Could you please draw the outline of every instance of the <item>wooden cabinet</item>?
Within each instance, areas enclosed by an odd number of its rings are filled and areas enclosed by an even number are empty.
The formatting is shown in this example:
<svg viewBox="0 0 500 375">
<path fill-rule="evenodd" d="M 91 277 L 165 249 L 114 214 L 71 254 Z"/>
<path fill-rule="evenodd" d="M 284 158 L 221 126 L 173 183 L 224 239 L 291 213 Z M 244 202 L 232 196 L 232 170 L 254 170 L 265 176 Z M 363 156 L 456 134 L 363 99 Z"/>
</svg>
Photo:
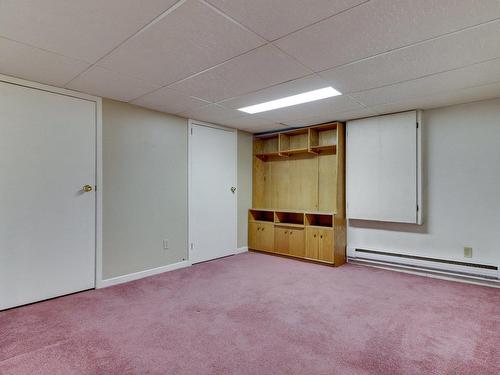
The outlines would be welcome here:
<svg viewBox="0 0 500 375">
<path fill-rule="evenodd" d="M 275 228 L 275 252 L 282 254 L 295 256 L 300 257 L 304 257 L 305 253 L 304 228 L 297 227 L 293 227 L 281 226 L 277 225 Z"/>
<path fill-rule="evenodd" d="M 290 255 L 301 257 L 305 256 L 305 232 L 304 228 L 295 228 L 290 230 L 289 239 L 289 247 Z"/>
<path fill-rule="evenodd" d="M 252 249 L 271 252 L 274 250 L 274 224 L 265 222 L 250 222 L 248 230 L 249 230 L 248 236 L 249 246 Z"/>
<path fill-rule="evenodd" d="M 333 230 L 329 228 L 325 228 L 307 227 L 306 230 L 306 258 L 316 260 L 333 263 L 334 259 L 333 255 L 334 251 L 333 242 Z"/>
<path fill-rule="evenodd" d="M 282 254 L 289 254 L 289 233 L 290 229 L 286 227 L 276 226 L 275 229 L 275 252 Z"/>
<path fill-rule="evenodd" d="M 329 264 L 341 265 L 346 262 L 345 205 L 345 125 L 338 122 L 334 122 L 314 126 L 254 136 L 253 161 L 253 187 L 252 203 L 254 208 L 250 209 L 248 218 L 251 223 L 249 229 L 249 248 L 296 258 L 301 258 Z M 264 224 L 266 229 L 262 230 Z"/>
</svg>

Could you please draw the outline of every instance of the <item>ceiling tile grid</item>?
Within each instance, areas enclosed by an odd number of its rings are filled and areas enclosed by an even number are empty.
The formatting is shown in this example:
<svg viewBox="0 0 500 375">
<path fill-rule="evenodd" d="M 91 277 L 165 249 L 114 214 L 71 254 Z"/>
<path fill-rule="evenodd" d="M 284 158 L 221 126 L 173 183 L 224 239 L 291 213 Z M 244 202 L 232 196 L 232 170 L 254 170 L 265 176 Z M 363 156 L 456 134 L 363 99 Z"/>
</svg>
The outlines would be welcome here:
<svg viewBox="0 0 500 375">
<path fill-rule="evenodd" d="M 130 103 L 169 113 L 176 114 L 196 109 L 208 105 L 209 103 L 200 99 L 188 96 L 177 91 L 165 87 L 147 94 L 131 101 Z"/>
<path fill-rule="evenodd" d="M 90 66 L 88 63 L 70 58 L 31 46 L 0 37 L 0 73 L 38 82 L 61 87 L 76 75 Z"/>
<path fill-rule="evenodd" d="M 122 75 L 98 66 L 94 66 L 81 74 L 65 86 L 68 88 L 98 96 L 106 97 L 117 100 L 126 102 L 152 91 L 160 88 L 160 86 L 148 83 L 137 79 Z"/>
<path fill-rule="evenodd" d="M 146 1 L 126 0 L 88 0 L 82 1 L 40 0 L 1 0 L 0 5 L 0 35 L 11 39 L 55 52 L 70 57 L 80 59 L 92 63 L 101 57 L 177 2 L 177 0 L 150 0 Z"/>
<path fill-rule="evenodd" d="M 416 108 L 422 109 L 500 96 L 497 83 L 500 79 L 500 0 L 467 1 L 459 0 L 252 0 L 150 0 L 146 1 L 118 0 L 74 2 L 57 0 L 0 0 L 0 73 L 123 101 L 161 111 L 252 131 L 262 131 L 334 120 L 342 120 Z M 341 96 L 253 115 L 242 113 L 238 108 L 322 88 L 330 85 L 342 92 Z"/>
<path fill-rule="evenodd" d="M 500 81 L 500 58 L 482 63 L 417 79 L 379 88 L 359 92 L 351 95 L 354 98 L 365 105 L 371 107 L 382 104 L 400 101 L 405 98 L 411 99 L 421 97 L 447 92 L 452 92 L 458 90 Z"/>
<path fill-rule="evenodd" d="M 319 73 L 322 77 L 343 93 L 348 93 L 380 87 L 386 85 L 418 78 L 435 73 L 442 72 L 500 57 L 500 45 L 499 41 L 500 29 L 500 19 L 481 26 L 477 26 L 466 30 L 400 49 Z"/>
<path fill-rule="evenodd" d="M 290 33 L 356 6 L 368 0 L 310 0 L 306 1 L 302 0 L 254 0 L 250 1 L 246 0 L 205 0 L 213 5 L 242 24 L 270 41 L 280 38 Z"/>
<path fill-rule="evenodd" d="M 156 84 L 167 85 L 219 64 L 264 44 L 264 40 L 228 19 L 207 6 L 195 0 L 188 0 L 160 20 L 128 40 L 99 62 L 98 64 L 109 69 Z"/>
<path fill-rule="evenodd" d="M 212 102 L 217 102 L 269 86 L 300 77 L 313 73 L 271 45 L 265 45 L 233 59 L 212 69 L 174 84 L 169 87 Z"/>
<path fill-rule="evenodd" d="M 409 45 L 468 27 L 500 18 L 500 2 L 496 0 L 486 0 L 471 2 L 460 0 L 373 0 L 291 34 L 275 42 L 277 46 L 316 72 L 335 67 L 401 47 Z"/>
</svg>

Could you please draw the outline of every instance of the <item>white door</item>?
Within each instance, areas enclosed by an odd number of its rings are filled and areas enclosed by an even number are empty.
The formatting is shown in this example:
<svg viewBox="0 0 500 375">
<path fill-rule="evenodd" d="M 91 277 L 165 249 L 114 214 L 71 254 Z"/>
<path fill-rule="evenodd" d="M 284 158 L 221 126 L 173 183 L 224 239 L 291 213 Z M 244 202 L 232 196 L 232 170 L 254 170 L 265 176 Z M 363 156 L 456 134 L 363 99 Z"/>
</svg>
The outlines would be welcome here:
<svg viewBox="0 0 500 375">
<path fill-rule="evenodd" d="M 234 254 L 237 246 L 236 185 L 236 132 L 228 130 L 191 123 L 190 148 L 190 195 L 189 199 L 190 213 L 190 259 L 192 263 L 196 263 Z"/>
<path fill-rule="evenodd" d="M 96 111 L 94 102 L 16 85 L 0 82 L 0 310 L 95 287 L 95 193 L 81 190 L 84 185 L 95 186 L 95 171 Z"/>
</svg>

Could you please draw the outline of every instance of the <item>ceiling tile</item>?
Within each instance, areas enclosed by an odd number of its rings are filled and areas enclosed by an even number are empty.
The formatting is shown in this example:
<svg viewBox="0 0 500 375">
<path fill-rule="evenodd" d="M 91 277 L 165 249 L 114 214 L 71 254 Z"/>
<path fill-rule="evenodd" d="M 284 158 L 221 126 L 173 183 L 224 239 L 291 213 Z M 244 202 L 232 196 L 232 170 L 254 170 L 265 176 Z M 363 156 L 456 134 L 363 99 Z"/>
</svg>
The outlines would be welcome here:
<svg viewBox="0 0 500 375">
<path fill-rule="evenodd" d="M 345 95 L 334 97 L 284 108 L 263 112 L 259 114 L 260 117 L 281 123 L 286 123 L 310 117 L 324 117 L 333 120 L 336 118 L 336 114 L 339 113 L 361 108 L 360 104 Z"/>
<path fill-rule="evenodd" d="M 494 58 L 500 57 L 500 45 L 499 41 L 500 29 L 500 20 L 490 23 L 435 39 L 406 48 L 397 50 L 319 73 L 324 79 L 329 81 L 335 88 L 342 92 L 347 93 L 365 90 L 412 79 L 435 73 L 442 72 Z"/>
<path fill-rule="evenodd" d="M 268 120 L 260 118 L 254 115 L 250 116 L 246 115 L 248 116 L 243 117 L 239 117 L 234 119 L 227 119 L 220 125 L 224 125 L 242 130 L 253 133 L 266 131 L 287 129 L 288 127 Z"/>
<path fill-rule="evenodd" d="M 263 44 L 263 40 L 256 35 L 244 29 L 206 5 L 194 0 L 189 0 L 163 18 L 123 44 L 99 63 L 101 66 L 154 83 L 168 84 L 182 79 L 248 51 Z"/>
<path fill-rule="evenodd" d="M 90 94 L 109 98 L 121 101 L 128 101 L 157 89 L 161 86 L 150 84 L 140 80 L 122 75 L 97 66 L 95 66 L 78 76 L 65 87 Z"/>
<path fill-rule="evenodd" d="M 367 106 L 371 107 L 381 104 L 391 103 L 413 98 L 423 97 L 444 92 L 478 86 L 500 81 L 500 59 L 496 59 L 490 61 L 458 69 L 421 78 L 414 80 L 352 94 L 353 97 Z"/>
<path fill-rule="evenodd" d="M 329 83 L 318 76 L 314 74 L 304 77 L 283 83 L 247 94 L 219 102 L 223 106 L 236 109 L 273 100 L 278 99 L 329 86 Z"/>
<path fill-rule="evenodd" d="M 0 38 L 0 73 L 38 82 L 58 86 L 62 86 L 81 72 L 88 68 L 89 64 L 84 62 L 49 52 L 33 47 L 2 38 Z"/>
<path fill-rule="evenodd" d="M 217 102 L 221 100 L 257 90 L 292 79 L 310 74 L 311 72 L 272 45 L 267 45 L 258 48 L 207 71 L 172 85 L 170 87 L 184 92 L 189 95 L 194 96 L 213 102 Z"/>
<path fill-rule="evenodd" d="M 367 0 L 310 0 L 306 1 L 302 0 L 254 0 L 250 1 L 246 0 L 206 0 L 210 3 L 245 26 L 256 32 L 268 40 L 273 40 L 299 29 L 343 11 L 366 1 Z"/>
<path fill-rule="evenodd" d="M 278 131 L 289 130 L 290 128 L 284 125 L 273 123 L 275 124 L 271 124 L 256 126 L 248 126 L 248 127 L 236 125 L 234 127 L 238 128 L 238 129 L 252 133 L 258 133 L 274 131 Z"/>
<path fill-rule="evenodd" d="M 131 102 L 131 103 L 164 112 L 175 114 L 201 107 L 207 105 L 207 102 L 191 97 L 177 91 L 166 88 L 161 89 L 145 95 Z"/>
<path fill-rule="evenodd" d="M 9 38 L 68 56 L 92 62 L 101 57 L 164 11 L 173 5 L 178 0 L 150 0 L 146 1 L 126 0 L 96 0 L 74 1 L 50 0 L 1 0 L 0 5 L 0 36 Z"/>
<path fill-rule="evenodd" d="M 400 47 L 492 20 L 500 18 L 500 1 L 496 0 L 475 1 L 473 7 L 469 1 L 457 0 L 373 0 L 364 4 L 289 35 L 275 42 L 276 45 L 315 71 L 319 71 L 334 67 L 391 50 Z"/>
<path fill-rule="evenodd" d="M 368 117 L 375 116 L 379 114 L 376 110 L 360 106 L 359 108 L 354 110 L 341 112 L 336 113 L 332 115 L 312 116 L 301 119 L 290 121 L 285 122 L 286 125 L 293 127 L 298 127 L 319 124 L 327 122 L 336 121 L 344 121 Z"/>
<path fill-rule="evenodd" d="M 370 108 L 382 114 L 391 113 L 415 109 L 428 109 L 477 101 L 500 98 L 500 82 L 484 85 L 457 90 L 450 91 L 428 96 L 404 100 L 386 104 L 378 105 Z"/>
<path fill-rule="evenodd" d="M 232 120 L 245 116 L 242 112 L 222 107 L 216 104 L 210 104 L 205 106 L 186 111 L 179 113 L 179 116 L 192 119 L 223 125 L 228 120 Z"/>
</svg>

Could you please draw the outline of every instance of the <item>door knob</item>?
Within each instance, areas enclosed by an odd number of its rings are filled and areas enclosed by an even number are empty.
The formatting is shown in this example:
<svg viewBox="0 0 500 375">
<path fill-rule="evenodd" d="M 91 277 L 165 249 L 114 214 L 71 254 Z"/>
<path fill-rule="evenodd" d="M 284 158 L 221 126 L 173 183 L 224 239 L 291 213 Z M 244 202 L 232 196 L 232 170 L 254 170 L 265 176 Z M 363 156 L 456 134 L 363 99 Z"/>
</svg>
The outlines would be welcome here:
<svg viewBox="0 0 500 375">
<path fill-rule="evenodd" d="M 235 193 L 236 189 L 236 187 L 231 187 L 230 189 L 233 194 Z"/>
<path fill-rule="evenodd" d="M 84 185 L 82 188 L 83 191 L 86 192 L 90 192 L 94 189 L 93 188 L 91 185 Z"/>
</svg>

